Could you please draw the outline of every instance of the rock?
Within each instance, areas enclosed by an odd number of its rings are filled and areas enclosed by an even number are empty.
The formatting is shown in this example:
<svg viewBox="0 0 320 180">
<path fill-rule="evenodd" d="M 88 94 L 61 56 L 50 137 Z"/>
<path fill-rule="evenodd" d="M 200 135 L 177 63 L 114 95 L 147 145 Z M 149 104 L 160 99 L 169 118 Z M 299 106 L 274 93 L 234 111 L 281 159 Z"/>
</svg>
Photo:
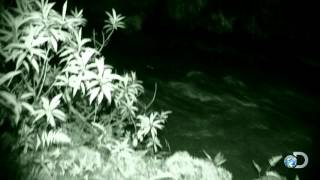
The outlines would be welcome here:
<svg viewBox="0 0 320 180">
<path fill-rule="evenodd" d="M 165 165 L 167 169 L 172 175 L 178 179 L 191 180 L 195 179 L 202 180 L 231 180 L 232 178 L 232 174 L 228 171 L 220 166 L 216 166 L 210 161 L 192 157 L 186 152 L 177 152 L 174 154 L 165 161 Z"/>
</svg>

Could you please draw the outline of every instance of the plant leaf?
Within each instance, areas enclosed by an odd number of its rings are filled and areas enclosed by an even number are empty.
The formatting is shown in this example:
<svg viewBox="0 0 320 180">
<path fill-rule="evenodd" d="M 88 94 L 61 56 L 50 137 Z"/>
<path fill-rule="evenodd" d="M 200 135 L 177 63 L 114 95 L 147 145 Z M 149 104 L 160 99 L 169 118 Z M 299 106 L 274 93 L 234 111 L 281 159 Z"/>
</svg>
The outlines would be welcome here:
<svg viewBox="0 0 320 180">
<path fill-rule="evenodd" d="M 48 58 L 46 55 L 45 51 L 42 49 L 32 48 L 32 53 L 40 57 L 45 60 L 49 59 Z"/>
<path fill-rule="evenodd" d="M 35 150 L 38 150 L 39 146 L 40 148 L 41 142 L 41 141 L 38 135 L 37 134 L 37 138 Z"/>
<path fill-rule="evenodd" d="M 31 107 L 33 106 L 28 103 L 24 102 L 21 103 L 22 107 L 23 107 L 28 110 L 31 115 L 33 115 L 35 112 L 33 107 Z"/>
<path fill-rule="evenodd" d="M 255 168 L 258 172 L 259 174 L 261 171 L 261 167 L 253 160 L 252 162 Z"/>
<path fill-rule="evenodd" d="M 30 70 L 28 63 L 25 61 L 23 61 L 23 64 L 29 74 Z"/>
<path fill-rule="evenodd" d="M 21 73 L 20 69 L 19 71 L 12 71 L 8 73 L 7 73 L 3 76 L 0 78 L 0 86 L 8 80 L 12 78 Z"/>
<path fill-rule="evenodd" d="M 266 174 L 267 177 L 275 177 L 281 179 L 281 177 L 277 172 L 273 171 L 267 171 Z"/>
<path fill-rule="evenodd" d="M 5 104 L 6 102 L 6 104 L 10 104 L 14 106 L 17 106 L 17 100 L 15 95 L 11 93 L 4 91 L 0 91 L 0 96 L 6 100 Z"/>
<path fill-rule="evenodd" d="M 51 112 L 47 112 L 46 114 L 47 118 L 47 121 L 53 128 L 56 127 L 55 119 L 54 118 L 52 113 Z"/>
<path fill-rule="evenodd" d="M 109 104 L 111 104 L 112 99 L 111 98 L 112 94 L 111 96 L 111 87 L 107 85 L 103 85 L 105 86 L 102 86 L 102 91 L 104 95 L 108 101 Z"/>
<path fill-rule="evenodd" d="M 55 108 L 52 112 L 53 116 L 57 118 L 62 121 L 66 121 L 66 117 L 65 113 L 60 110 L 56 109 Z"/>
<path fill-rule="evenodd" d="M 34 93 L 30 92 L 28 93 L 26 93 L 22 94 L 20 98 L 23 100 L 26 100 L 34 96 Z"/>
<path fill-rule="evenodd" d="M 271 167 L 273 167 L 282 159 L 282 155 L 277 155 L 279 156 L 273 156 L 273 157 L 269 159 L 269 163 Z"/>
<path fill-rule="evenodd" d="M 103 95 L 104 96 L 102 92 L 100 94 L 99 92 L 98 99 L 98 105 L 100 105 L 103 99 Z"/>
<path fill-rule="evenodd" d="M 49 40 L 49 38 L 47 37 L 39 36 L 37 39 L 33 40 L 32 45 L 34 46 L 32 47 L 36 47 L 40 46 Z"/>
<path fill-rule="evenodd" d="M 33 121 L 33 124 L 39 120 L 40 119 L 46 114 L 44 110 L 39 110 L 34 113 L 38 115 L 36 117 Z"/>
<path fill-rule="evenodd" d="M 58 51 L 58 45 L 56 40 L 52 37 L 50 39 L 51 44 L 55 53 L 56 52 Z"/>
<path fill-rule="evenodd" d="M 224 163 L 226 162 L 226 160 L 222 153 L 220 151 L 217 155 L 216 153 L 216 156 L 215 156 L 213 161 L 215 165 L 220 166 Z"/>
<path fill-rule="evenodd" d="M 50 105 L 49 104 L 51 110 L 55 109 L 60 103 L 60 99 L 62 96 L 62 94 L 59 94 L 57 95 L 51 100 Z"/>
<path fill-rule="evenodd" d="M 41 97 L 42 105 L 45 110 L 49 110 L 50 108 L 50 104 L 48 99 L 44 97 Z"/>
<path fill-rule="evenodd" d="M 90 100 L 89 101 L 91 105 L 93 101 L 97 96 L 100 91 L 100 87 L 96 87 L 98 88 L 95 88 L 91 90 L 90 91 Z"/>
<path fill-rule="evenodd" d="M 67 8 L 67 2 L 66 0 L 63 6 L 62 13 L 62 19 L 65 20 Z"/>
<path fill-rule="evenodd" d="M 105 128 L 103 127 L 104 126 L 98 123 L 92 122 L 91 124 L 95 127 L 97 128 L 103 132 L 105 132 Z"/>
<path fill-rule="evenodd" d="M 39 66 L 37 61 L 36 61 L 33 57 L 30 61 L 31 64 L 35 70 L 38 75 L 39 73 Z"/>
<path fill-rule="evenodd" d="M 24 61 L 25 57 L 26 59 L 27 53 L 28 52 L 24 52 L 22 53 L 21 53 L 16 62 L 16 69 L 20 69 L 19 68 Z"/>
</svg>

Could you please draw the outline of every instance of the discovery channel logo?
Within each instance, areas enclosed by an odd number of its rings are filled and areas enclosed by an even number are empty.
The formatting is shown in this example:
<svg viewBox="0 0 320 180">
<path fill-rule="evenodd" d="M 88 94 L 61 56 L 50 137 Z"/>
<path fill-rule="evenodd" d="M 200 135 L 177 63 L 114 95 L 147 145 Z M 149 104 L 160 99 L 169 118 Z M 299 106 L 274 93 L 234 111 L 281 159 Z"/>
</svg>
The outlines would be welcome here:
<svg viewBox="0 0 320 180">
<path fill-rule="evenodd" d="M 293 168 L 298 169 L 305 168 L 307 166 L 308 162 L 308 156 L 303 152 L 293 152 L 292 155 L 287 155 L 284 159 L 284 165 L 288 168 Z M 298 162 L 297 157 L 300 156 L 304 159 L 302 160 L 304 160 L 302 164 L 297 164 Z"/>
</svg>

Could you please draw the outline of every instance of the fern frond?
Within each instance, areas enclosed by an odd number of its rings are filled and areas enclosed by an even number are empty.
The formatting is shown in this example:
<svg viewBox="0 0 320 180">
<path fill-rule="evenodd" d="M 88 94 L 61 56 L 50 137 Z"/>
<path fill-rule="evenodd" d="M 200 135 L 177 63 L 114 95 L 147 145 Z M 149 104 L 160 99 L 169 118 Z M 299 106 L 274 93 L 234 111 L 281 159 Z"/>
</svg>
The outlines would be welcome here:
<svg viewBox="0 0 320 180">
<path fill-rule="evenodd" d="M 61 144 L 71 144 L 72 142 L 70 137 L 66 134 L 60 130 L 52 130 L 48 132 L 44 131 L 43 131 L 40 136 L 38 135 L 37 134 L 37 139 L 36 150 L 41 146 L 42 148 L 49 147 L 54 144 L 56 145 Z"/>
</svg>

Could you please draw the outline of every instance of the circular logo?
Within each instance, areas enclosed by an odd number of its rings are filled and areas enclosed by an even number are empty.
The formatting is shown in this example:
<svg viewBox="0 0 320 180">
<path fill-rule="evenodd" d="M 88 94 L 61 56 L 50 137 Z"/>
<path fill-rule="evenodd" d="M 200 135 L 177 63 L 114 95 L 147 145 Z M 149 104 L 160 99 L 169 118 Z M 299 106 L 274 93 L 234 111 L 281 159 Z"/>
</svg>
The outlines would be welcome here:
<svg viewBox="0 0 320 180">
<path fill-rule="evenodd" d="M 285 157 L 284 162 L 285 166 L 288 168 L 295 168 L 297 165 L 297 158 L 293 155 L 289 155 Z"/>
</svg>

